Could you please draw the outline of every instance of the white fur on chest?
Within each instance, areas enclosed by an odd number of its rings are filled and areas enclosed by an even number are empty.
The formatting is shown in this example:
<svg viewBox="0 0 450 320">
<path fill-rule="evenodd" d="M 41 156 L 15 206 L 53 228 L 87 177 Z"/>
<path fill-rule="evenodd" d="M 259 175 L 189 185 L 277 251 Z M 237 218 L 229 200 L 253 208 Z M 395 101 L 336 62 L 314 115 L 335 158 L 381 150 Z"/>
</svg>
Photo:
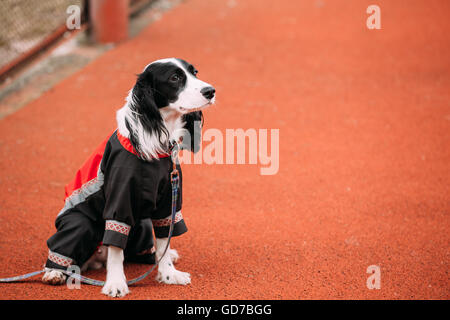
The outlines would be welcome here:
<svg viewBox="0 0 450 320">
<path fill-rule="evenodd" d="M 184 127 L 185 123 L 182 119 L 182 115 L 178 112 L 174 110 L 167 107 L 160 109 L 160 112 L 164 120 L 164 123 L 169 132 L 170 136 L 170 140 L 173 140 L 178 141 L 179 139 L 183 134 Z"/>
<path fill-rule="evenodd" d="M 132 102 L 132 90 L 130 90 L 124 106 L 117 111 L 116 117 L 119 133 L 125 137 L 130 138 L 130 132 L 126 125 L 126 121 L 139 141 L 140 146 L 146 160 L 157 159 L 159 154 L 163 154 L 167 152 L 164 147 L 171 140 L 177 141 L 183 134 L 183 127 L 185 123 L 182 119 L 182 114 L 170 108 L 166 107 L 159 109 L 165 125 L 169 133 L 169 138 L 164 133 L 159 140 L 157 136 L 146 130 L 133 110 L 129 107 Z"/>
</svg>

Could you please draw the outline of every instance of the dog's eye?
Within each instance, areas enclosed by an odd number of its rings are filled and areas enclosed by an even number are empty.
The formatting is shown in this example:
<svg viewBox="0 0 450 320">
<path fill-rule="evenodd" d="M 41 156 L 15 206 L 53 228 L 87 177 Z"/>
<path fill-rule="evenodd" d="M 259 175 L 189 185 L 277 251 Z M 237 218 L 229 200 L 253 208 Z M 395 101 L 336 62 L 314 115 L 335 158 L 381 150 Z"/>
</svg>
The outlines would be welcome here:
<svg viewBox="0 0 450 320">
<path fill-rule="evenodd" d="M 181 79 L 179 75 L 178 74 L 174 74 L 170 77 L 169 81 L 173 82 L 177 82 Z"/>
<path fill-rule="evenodd" d="M 195 77 L 198 73 L 198 71 L 194 69 L 192 72 Z"/>
</svg>

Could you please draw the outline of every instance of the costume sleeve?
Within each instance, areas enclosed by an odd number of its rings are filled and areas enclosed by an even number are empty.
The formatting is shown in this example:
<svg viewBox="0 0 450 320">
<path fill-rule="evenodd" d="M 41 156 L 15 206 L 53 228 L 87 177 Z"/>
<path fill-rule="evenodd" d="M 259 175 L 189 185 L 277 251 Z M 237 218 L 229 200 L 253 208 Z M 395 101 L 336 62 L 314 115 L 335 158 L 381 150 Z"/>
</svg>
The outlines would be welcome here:
<svg viewBox="0 0 450 320">
<path fill-rule="evenodd" d="M 111 167 L 105 179 L 104 191 L 105 193 L 105 206 L 103 216 L 105 223 L 105 231 L 103 241 L 103 245 L 111 245 L 125 249 L 127 243 L 129 231 L 135 222 L 135 217 L 138 213 L 140 200 L 139 187 L 140 180 L 138 171 L 125 167 Z"/>
</svg>

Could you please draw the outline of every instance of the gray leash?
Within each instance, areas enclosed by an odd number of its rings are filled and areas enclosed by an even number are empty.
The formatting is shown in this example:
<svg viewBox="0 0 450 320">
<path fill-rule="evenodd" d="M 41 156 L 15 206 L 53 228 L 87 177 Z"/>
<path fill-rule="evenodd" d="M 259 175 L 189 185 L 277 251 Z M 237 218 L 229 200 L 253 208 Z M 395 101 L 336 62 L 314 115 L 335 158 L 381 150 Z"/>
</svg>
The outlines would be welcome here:
<svg viewBox="0 0 450 320">
<path fill-rule="evenodd" d="M 173 170 L 171 173 L 172 199 L 171 210 L 171 222 L 169 230 L 168 240 L 164 251 L 160 258 L 156 262 L 149 270 L 140 276 L 131 280 L 127 281 L 127 284 L 130 285 L 138 282 L 142 280 L 152 273 L 161 260 L 165 255 L 170 245 L 170 241 L 172 237 L 173 230 L 175 222 L 177 199 L 178 195 L 179 181 L 179 174 L 176 168 L 176 161 L 173 160 Z M 70 277 L 83 283 L 96 286 L 104 286 L 105 282 L 98 280 L 85 277 L 75 273 L 71 273 L 66 270 L 59 270 Z M 45 269 L 13 277 L 5 278 L 0 278 L 0 283 L 10 283 L 20 281 L 43 273 L 47 270 Z M 172 152 L 174 153 L 176 159 L 178 149 Z"/>
</svg>

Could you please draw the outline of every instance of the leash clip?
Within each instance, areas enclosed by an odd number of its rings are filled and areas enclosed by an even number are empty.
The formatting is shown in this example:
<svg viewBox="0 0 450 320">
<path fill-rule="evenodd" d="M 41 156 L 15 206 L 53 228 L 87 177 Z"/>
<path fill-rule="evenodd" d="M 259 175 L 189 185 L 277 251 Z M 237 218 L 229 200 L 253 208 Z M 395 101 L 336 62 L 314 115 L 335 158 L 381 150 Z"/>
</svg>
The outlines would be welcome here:
<svg viewBox="0 0 450 320">
<path fill-rule="evenodd" d="M 171 175 L 171 179 L 178 177 L 179 173 L 177 169 L 176 165 L 178 162 L 178 155 L 180 148 L 180 143 L 182 142 L 182 138 L 181 136 L 179 141 L 173 140 L 170 143 L 170 153 L 172 161 L 173 167 L 173 169 L 170 175 Z"/>
<path fill-rule="evenodd" d="M 171 179 L 173 180 L 173 179 L 178 177 L 179 174 L 177 168 L 176 170 L 176 165 L 174 164 L 173 170 L 170 175 L 171 175 Z"/>
</svg>

